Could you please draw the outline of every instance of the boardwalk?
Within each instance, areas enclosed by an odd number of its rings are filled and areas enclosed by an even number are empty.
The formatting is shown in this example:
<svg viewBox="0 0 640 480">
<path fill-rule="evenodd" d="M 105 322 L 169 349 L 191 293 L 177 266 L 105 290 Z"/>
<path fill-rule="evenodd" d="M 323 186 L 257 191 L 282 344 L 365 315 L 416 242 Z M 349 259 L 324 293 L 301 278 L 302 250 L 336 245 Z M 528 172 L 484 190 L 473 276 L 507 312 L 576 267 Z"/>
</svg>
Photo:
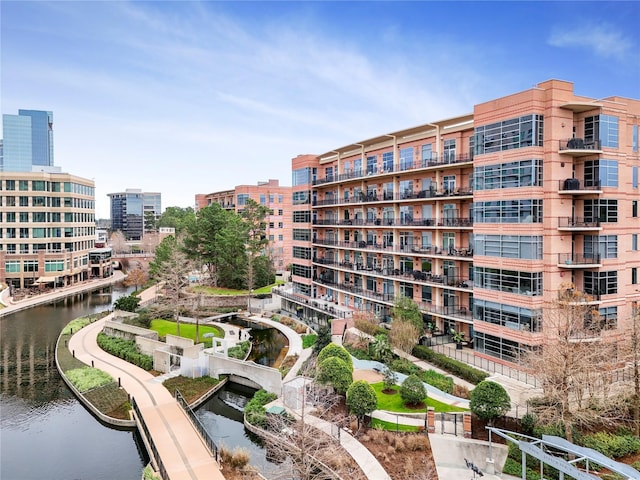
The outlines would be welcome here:
<svg viewBox="0 0 640 480">
<path fill-rule="evenodd" d="M 73 336 L 69 343 L 70 350 L 75 352 L 76 358 L 90 366 L 93 361 L 94 366 L 110 374 L 115 379 L 120 379 L 122 387 L 135 399 L 155 444 L 170 480 L 193 480 L 204 479 L 213 480 L 224 479 L 217 464 L 189 419 L 177 402 L 156 377 L 133 365 L 108 354 L 97 346 L 96 335 L 102 330 L 104 319 L 85 327 Z"/>
</svg>

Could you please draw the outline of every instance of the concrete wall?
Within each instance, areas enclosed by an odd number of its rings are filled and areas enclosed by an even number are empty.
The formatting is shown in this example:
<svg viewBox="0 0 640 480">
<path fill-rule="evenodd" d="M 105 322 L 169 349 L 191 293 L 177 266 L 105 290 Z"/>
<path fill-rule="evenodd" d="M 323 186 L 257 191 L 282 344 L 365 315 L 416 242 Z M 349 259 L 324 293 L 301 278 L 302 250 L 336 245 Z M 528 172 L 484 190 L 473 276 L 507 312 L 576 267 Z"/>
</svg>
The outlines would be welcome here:
<svg viewBox="0 0 640 480">
<path fill-rule="evenodd" d="M 149 338 L 138 336 L 135 339 L 136 343 L 139 348 L 141 352 L 147 355 L 153 355 L 154 350 L 159 349 L 167 349 L 167 345 L 156 338 Z"/>
<path fill-rule="evenodd" d="M 167 350 L 163 350 L 157 349 L 152 352 L 153 358 L 153 366 L 154 370 L 164 373 L 168 373 L 170 370 L 170 352 Z"/>
<path fill-rule="evenodd" d="M 193 346 L 194 344 L 193 340 L 188 339 L 168 334 L 165 339 L 167 345 L 175 346 L 183 350 Z"/>
<path fill-rule="evenodd" d="M 185 302 L 186 306 L 192 309 L 196 309 L 198 306 L 207 307 L 232 308 L 245 308 L 247 304 L 247 295 L 218 295 L 214 296 L 208 295 L 202 295 L 186 293 L 185 296 Z"/>
<path fill-rule="evenodd" d="M 244 362 L 236 359 L 228 358 L 218 354 L 211 354 L 209 357 L 209 368 L 210 376 L 216 378 L 225 374 L 235 375 L 253 380 L 266 390 L 277 395 L 281 395 L 282 385 L 282 377 L 280 371 L 274 368 L 259 365 L 252 362 Z"/>
<path fill-rule="evenodd" d="M 107 335 L 128 340 L 136 340 L 137 337 L 142 337 L 154 340 L 158 340 L 158 333 L 152 330 L 125 324 L 119 322 L 107 320 L 102 331 Z"/>
</svg>

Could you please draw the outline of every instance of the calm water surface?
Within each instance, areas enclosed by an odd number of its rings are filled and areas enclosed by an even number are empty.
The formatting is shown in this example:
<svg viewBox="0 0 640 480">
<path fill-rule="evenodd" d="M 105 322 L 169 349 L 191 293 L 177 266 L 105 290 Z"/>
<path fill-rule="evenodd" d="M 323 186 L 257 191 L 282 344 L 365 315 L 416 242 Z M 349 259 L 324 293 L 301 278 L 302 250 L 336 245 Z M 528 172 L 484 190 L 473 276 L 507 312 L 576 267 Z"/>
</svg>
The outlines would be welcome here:
<svg viewBox="0 0 640 480">
<path fill-rule="evenodd" d="M 60 331 L 73 318 L 110 308 L 113 299 L 128 292 L 123 287 L 115 287 L 98 293 L 77 295 L 54 304 L 32 308 L 0 319 L 0 479 L 5 480 L 49 479 L 54 480 L 100 480 L 139 479 L 143 468 L 147 461 L 146 454 L 138 446 L 137 435 L 130 431 L 121 431 L 103 426 L 78 402 L 60 377 L 55 364 L 55 344 Z"/>
</svg>

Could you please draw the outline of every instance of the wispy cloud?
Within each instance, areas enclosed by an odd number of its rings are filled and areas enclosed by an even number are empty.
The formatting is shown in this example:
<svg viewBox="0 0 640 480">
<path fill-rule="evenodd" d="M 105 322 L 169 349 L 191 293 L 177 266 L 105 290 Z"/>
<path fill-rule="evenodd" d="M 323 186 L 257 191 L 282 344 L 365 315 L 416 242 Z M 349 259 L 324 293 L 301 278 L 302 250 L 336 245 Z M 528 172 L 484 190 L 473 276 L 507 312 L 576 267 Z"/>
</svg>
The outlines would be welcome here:
<svg viewBox="0 0 640 480">
<path fill-rule="evenodd" d="M 624 61 L 633 49 L 633 42 L 628 38 L 624 34 L 620 29 L 616 29 L 613 25 L 605 24 L 586 24 L 570 29 L 556 27 L 549 37 L 548 42 L 551 46 L 563 48 L 574 48 L 590 49 L 597 55 L 604 58 L 612 58 L 617 60 Z"/>
</svg>

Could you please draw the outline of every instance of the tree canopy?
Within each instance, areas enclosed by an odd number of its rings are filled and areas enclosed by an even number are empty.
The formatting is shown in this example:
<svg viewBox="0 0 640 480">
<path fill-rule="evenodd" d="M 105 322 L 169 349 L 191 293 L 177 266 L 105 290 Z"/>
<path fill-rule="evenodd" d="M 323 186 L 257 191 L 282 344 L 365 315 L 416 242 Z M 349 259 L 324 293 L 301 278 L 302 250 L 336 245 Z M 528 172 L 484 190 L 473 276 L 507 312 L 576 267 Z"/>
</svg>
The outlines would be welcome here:
<svg viewBox="0 0 640 480">
<path fill-rule="evenodd" d="M 351 413 L 357 416 L 359 422 L 364 416 L 369 414 L 377 408 L 377 399 L 375 391 L 370 384 L 363 380 L 359 380 L 352 383 L 347 390 L 346 403 Z"/>
<path fill-rule="evenodd" d="M 353 375 L 352 370 L 346 362 L 337 356 L 333 356 L 324 359 L 317 365 L 316 380 L 320 383 L 331 385 L 337 393 L 344 394 L 352 383 L 353 381 Z"/>
<path fill-rule="evenodd" d="M 408 322 L 414 325 L 418 330 L 419 334 L 423 333 L 424 328 L 422 316 L 419 307 L 413 299 L 405 296 L 398 296 L 395 300 L 392 312 L 394 322 L 398 320 Z"/>
<path fill-rule="evenodd" d="M 491 425 L 495 419 L 505 414 L 509 411 L 511 404 L 511 400 L 508 394 L 502 385 L 492 381 L 484 380 L 477 385 L 471 392 L 470 397 L 470 410 L 478 417 L 486 421 Z"/>
<path fill-rule="evenodd" d="M 417 375 L 413 374 L 407 377 L 402 383 L 400 389 L 400 395 L 404 402 L 409 405 L 418 405 L 426 399 L 427 395 L 426 389 L 422 381 Z"/>
<path fill-rule="evenodd" d="M 318 364 L 322 363 L 326 359 L 331 357 L 335 357 L 340 358 L 351 371 L 353 371 L 353 362 L 351 356 L 347 350 L 343 347 L 334 343 L 330 343 L 321 350 L 318 355 L 317 360 Z"/>
</svg>

